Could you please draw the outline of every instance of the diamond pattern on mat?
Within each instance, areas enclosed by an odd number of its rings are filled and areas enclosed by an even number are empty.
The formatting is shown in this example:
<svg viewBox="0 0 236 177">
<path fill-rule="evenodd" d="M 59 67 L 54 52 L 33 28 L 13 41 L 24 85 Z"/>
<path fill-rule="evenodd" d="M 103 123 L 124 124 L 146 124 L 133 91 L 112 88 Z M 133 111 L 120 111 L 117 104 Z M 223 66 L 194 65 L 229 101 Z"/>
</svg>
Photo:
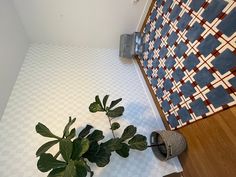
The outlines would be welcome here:
<svg viewBox="0 0 236 177">
<path fill-rule="evenodd" d="M 150 16 L 144 30 L 147 36 L 154 30 L 156 33 L 155 40 L 151 42 L 156 43 L 155 49 L 155 70 L 148 70 L 149 66 L 144 65 L 144 70 L 148 72 L 148 78 L 151 83 L 153 78 L 157 78 L 152 84 L 152 88 L 156 94 L 156 98 L 162 107 L 165 117 L 169 124 L 171 129 L 179 128 L 207 116 L 236 104 L 236 82 L 235 78 L 236 68 L 236 4 L 234 0 L 223 1 L 225 0 L 191 0 L 178 1 L 165 0 L 161 1 L 156 1 L 153 7 L 152 14 L 156 14 L 154 22 L 156 22 L 156 29 L 149 30 Z M 153 52 L 151 48 L 146 51 L 146 55 Z M 145 45 L 152 45 L 150 41 L 146 41 Z M 142 63 L 145 58 L 140 58 Z"/>
</svg>

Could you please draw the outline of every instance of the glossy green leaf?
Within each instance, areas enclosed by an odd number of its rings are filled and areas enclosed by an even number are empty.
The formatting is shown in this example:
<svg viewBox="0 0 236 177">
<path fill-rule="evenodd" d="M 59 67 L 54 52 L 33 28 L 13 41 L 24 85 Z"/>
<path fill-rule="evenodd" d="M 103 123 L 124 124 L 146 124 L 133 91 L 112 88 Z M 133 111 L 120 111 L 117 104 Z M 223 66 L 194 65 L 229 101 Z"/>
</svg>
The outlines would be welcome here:
<svg viewBox="0 0 236 177">
<path fill-rule="evenodd" d="M 36 126 L 36 132 L 45 137 L 53 138 L 60 139 L 61 139 L 61 138 L 53 134 L 44 124 L 40 123 L 39 122 Z"/>
<path fill-rule="evenodd" d="M 110 158 L 111 154 L 110 150 L 109 150 L 101 145 L 102 146 L 98 145 L 98 143 L 97 142 L 93 142 L 90 146 L 90 147 L 87 153 L 85 153 L 83 157 L 87 158 L 90 162 L 95 163 L 98 165 L 96 166 L 102 167 L 106 166 L 110 161 Z"/>
<path fill-rule="evenodd" d="M 74 160 L 79 159 L 82 155 L 88 151 L 89 147 L 89 140 L 85 138 L 79 139 L 78 138 L 74 140 L 73 143 L 73 148 L 72 159 Z"/>
<path fill-rule="evenodd" d="M 82 139 L 76 138 L 73 142 L 73 151 L 71 157 L 72 160 L 76 160 L 80 153 L 82 149 L 81 142 Z"/>
<path fill-rule="evenodd" d="M 110 105 L 109 109 L 111 109 L 121 101 L 122 101 L 122 98 L 119 98 L 119 99 L 112 101 Z"/>
<path fill-rule="evenodd" d="M 132 125 L 129 125 L 129 126 L 125 128 L 123 133 L 121 137 L 121 138 L 123 141 L 133 137 L 135 134 L 137 130 L 137 128 Z"/>
<path fill-rule="evenodd" d="M 99 104 L 103 111 L 104 111 L 105 107 L 104 109 L 103 106 L 98 95 L 96 96 L 95 97 L 95 101 L 98 105 Z"/>
<path fill-rule="evenodd" d="M 79 154 L 79 158 L 80 157 L 85 153 L 88 151 L 90 142 L 89 141 L 88 139 L 84 138 L 81 140 L 81 148 L 82 146 L 81 151 Z"/>
<path fill-rule="evenodd" d="M 63 133 L 63 137 L 65 137 L 69 136 L 70 132 L 69 134 L 69 129 L 72 124 L 76 121 L 76 118 L 72 119 L 70 118 L 72 117 L 69 117 L 69 121 L 65 127 Z"/>
<path fill-rule="evenodd" d="M 122 148 L 122 146 L 120 138 L 115 138 L 111 139 L 106 142 L 101 144 L 102 148 L 103 146 L 104 148 L 110 150 L 108 151 L 113 151 L 118 150 Z"/>
<path fill-rule="evenodd" d="M 74 162 L 75 161 L 70 160 L 67 166 L 66 167 L 64 174 L 64 177 L 76 177 L 76 168 Z"/>
<path fill-rule="evenodd" d="M 112 110 L 107 110 L 109 111 L 105 114 L 109 117 L 113 117 L 112 118 L 118 117 L 122 115 L 123 115 L 124 109 L 124 108 L 125 107 L 121 106 L 119 107 L 118 107 Z"/>
<path fill-rule="evenodd" d="M 50 141 L 44 144 L 37 150 L 36 155 L 37 157 L 44 153 L 48 150 L 53 146 L 59 142 L 59 140 L 52 140 L 54 141 Z"/>
<path fill-rule="evenodd" d="M 109 95 L 106 95 L 103 99 L 103 108 L 106 109 L 106 104 L 109 97 Z"/>
<path fill-rule="evenodd" d="M 87 152 L 82 156 L 86 158 L 91 162 L 94 163 L 96 160 L 95 155 L 96 157 L 96 155 L 100 149 L 100 145 L 95 141 L 91 143 L 89 148 Z"/>
<path fill-rule="evenodd" d="M 47 172 L 52 169 L 61 168 L 65 167 L 67 164 L 65 162 L 56 160 L 51 154 L 44 153 L 42 154 L 41 155 L 37 163 L 37 165 L 38 169 L 42 172 Z"/>
<path fill-rule="evenodd" d="M 128 143 L 130 146 L 130 148 L 142 151 L 146 149 L 147 147 L 147 138 L 145 136 L 138 134 L 136 135 L 132 138 L 132 139 L 128 141 Z"/>
<path fill-rule="evenodd" d="M 86 177 L 87 175 L 87 168 L 85 163 L 81 160 L 79 161 L 77 161 L 76 164 L 76 173 L 77 173 L 76 177 Z"/>
<path fill-rule="evenodd" d="M 64 177 L 65 168 L 60 168 L 56 169 L 53 169 L 48 175 L 48 177 Z"/>
<path fill-rule="evenodd" d="M 89 107 L 89 111 L 93 113 L 100 111 L 105 111 L 103 109 L 98 103 L 94 102 L 92 103 L 91 103 Z"/>
<path fill-rule="evenodd" d="M 122 157 L 127 158 L 129 155 L 129 151 L 130 149 L 128 145 L 124 143 L 122 143 L 122 148 L 118 150 L 116 150 L 116 153 L 120 155 Z"/>
<path fill-rule="evenodd" d="M 86 125 L 86 127 L 79 133 L 79 137 L 83 138 L 87 136 L 90 132 L 90 130 L 94 127 L 90 125 Z"/>
<path fill-rule="evenodd" d="M 118 122 L 114 122 L 113 124 L 112 122 L 111 129 L 112 130 L 116 130 L 120 128 L 120 124 Z"/>
<path fill-rule="evenodd" d="M 98 152 L 95 156 L 95 162 L 98 167 L 103 167 L 107 165 L 110 161 L 111 152 L 104 148 L 100 147 L 99 151 Z"/>
<path fill-rule="evenodd" d="M 67 137 L 67 139 L 71 140 L 72 139 L 75 137 L 76 133 L 76 129 L 74 127 L 70 132 L 70 133 Z"/>
<path fill-rule="evenodd" d="M 88 139 L 91 141 L 99 141 L 103 139 L 104 138 L 103 133 L 102 131 L 98 130 L 94 130 L 92 133 L 87 136 L 87 140 Z"/>
<path fill-rule="evenodd" d="M 73 144 L 70 140 L 66 139 L 62 139 L 59 144 L 59 146 L 60 152 L 64 160 L 67 162 L 70 160 L 72 153 L 73 148 Z"/>
</svg>

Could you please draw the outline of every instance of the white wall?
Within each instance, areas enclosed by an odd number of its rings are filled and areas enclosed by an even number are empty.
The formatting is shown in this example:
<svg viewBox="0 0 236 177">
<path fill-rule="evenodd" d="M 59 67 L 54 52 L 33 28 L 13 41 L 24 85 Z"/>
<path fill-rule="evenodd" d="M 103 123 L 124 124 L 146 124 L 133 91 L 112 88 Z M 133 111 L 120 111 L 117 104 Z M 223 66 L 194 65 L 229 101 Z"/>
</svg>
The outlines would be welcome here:
<svg viewBox="0 0 236 177">
<path fill-rule="evenodd" d="M 123 33 L 131 33 L 135 31 L 139 23 L 145 4 L 150 0 L 139 0 L 139 2 L 134 4 L 132 0 L 91 0 L 93 1 L 85 0 L 14 0 L 16 8 L 19 13 L 23 23 L 30 38 L 31 42 L 38 42 L 54 43 L 58 44 L 63 43 L 71 44 L 84 47 L 103 48 L 118 48 L 119 44 L 119 36 Z"/>
<path fill-rule="evenodd" d="M 142 14 L 141 14 L 139 22 L 136 28 L 136 31 L 141 31 L 141 29 L 147 15 L 149 9 L 153 0 L 147 0 L 145 6 L 144 6 Z"/>
<path fill-rule="evenodd" d="M 28 46 L 28 42 L 24 32 L 24 30 L 17 15 L 12 2 L 8 0 L 0 0 L 0 119 L 1 117 L 14 84 L 26 53 Z"/>
</svg>

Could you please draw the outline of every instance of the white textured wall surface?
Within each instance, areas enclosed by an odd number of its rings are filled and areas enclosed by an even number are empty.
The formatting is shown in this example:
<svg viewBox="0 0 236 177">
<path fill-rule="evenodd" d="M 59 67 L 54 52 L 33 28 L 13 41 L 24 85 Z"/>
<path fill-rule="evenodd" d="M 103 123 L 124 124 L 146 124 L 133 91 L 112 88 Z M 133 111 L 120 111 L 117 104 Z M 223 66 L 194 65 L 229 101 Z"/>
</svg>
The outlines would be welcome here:
<svg viewBox="0 0 236 177">
<path fill-rule="evenodd" d="M 159 115 L 154 113 L 135 68 L 133 61 L 125 59 L 119 59 L 117 50 L 105 49 L 90 49 L 82 48 L 60 47 L 44 45 L 32 45 L 29 50 L 8 103 L 6 110 L 0 124 L 0 177 L 44 177 L 47 175 L 38 171 L 36 166 L 37 160 L 35 153 L 38 147 L 48 140 L 35 133 L 35 126 L 38 122 L 42 122 L 50 128 L 52 132 L 60 136 L 65 125 L 68 120 L 68 116 L 77 117 L 77 122 L 73 125 L 79 130 L 87 124 L 92 124 L 96 128 L 104 131 L 105 136 L 111 136 L 108 120 L 102 113 L 93 114 L 88 111 L 89 104 L 94 101 L 94 96 L 98 94 L 102 96 L 106 94 L 110 94 L 110 100 L 122 97 L 123 99 L 121 104 L 126 108 L 123 116 L 114 120 L 121 124 L 120 130 L 116 131 L 116 135 L 120 135 L 124 127 L 131 124 L 137 126 L 139 133 L 149 136 L 152 131 L 164 128 Z M 173 159 L 166 162 L 162 162 L 156 159 L 150 149 L 142 152 L 132 151 L 127 159 L 123 159 L 114 153 L 111 158 L 111 162 L 104 168 L 99 168 L 94 165 L 91 165 L 96 177 L 161 177 L 165 175 L 176 171 L 178 163 L 177 159 Z M 58 149 L 53 149 L 51 152 L 55 153 Z"/>
<path fill-rule="evenodd" d="M 25 58 L 25 54 L 28 48 L 28 42 L 22 25 L 14 7 L 12 1 L 6 0 L 0 0 L 0 119 L 1 117 L 8 99 L 18 74 L 20 68 L 24 58 Z"/>
<path fill-rule="evenodd" d="M 141 31 L 142 26 L 145 20 L 147 14 L 150 6 L 151 6 L 152 0 L 147 0 L 142 12 L 140 18 L 139 22 L 136 28 L 136 31 Z"/>
<path fill-rule="evenodd" d="M 118 48 L 120 34 L 127 33 L 131 33 L 135 31 L 146 3 L 149 0 L 141 0 L 137 3 L 133 4 L 133 0 L 95 0 L 91 1 L 81 0 L 29 0 L 14 0 L 17 9 L 23 22 L 27 32 L 32 42 L 57 43 L 55 44 L 66 43 L 84 47 L 107 48 Z"/>
</svg>

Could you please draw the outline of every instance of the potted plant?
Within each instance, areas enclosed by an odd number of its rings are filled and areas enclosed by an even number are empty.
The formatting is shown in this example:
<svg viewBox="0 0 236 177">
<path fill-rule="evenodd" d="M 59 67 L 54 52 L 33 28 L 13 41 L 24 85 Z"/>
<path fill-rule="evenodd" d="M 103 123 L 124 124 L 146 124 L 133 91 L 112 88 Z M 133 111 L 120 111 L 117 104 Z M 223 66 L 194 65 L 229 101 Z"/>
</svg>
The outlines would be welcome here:
<svg viewBox="0 0 236 177">
<path fill-rule="evenodd" d="M 95 102 L 91 103 L 89 107 L 90 112 L 94 113 L 99 111 L 105 113 L 108 119 L 113 136 L 114 137 L 106 141 L 101 141 L 105 138 L 101 130 L 94 129 L 92 125 L 87 125 L 76 137 L 76 128 L 70 128 L 76 120 L 76 118 L 73 119 L 70 117 L 68 122 L 63 131 L 63 135 L 61 137 L 54 134 L 42 123 L 38 123 L 36 126 L 36 132 L 45 137 L 54 139 L 44 144 L 37 150 L 36 155 L 39 159 L 37 163 L 38 169 L 42 172 L 49 172 L 48 177 L 86 177 L 89 172 L 91 177 L 95 174 L 88 165 L 88 161 L 92 163 L 96 163 L 97 166 L 102 167 L 106 166 L 110 161 L 110 157 L 114 152 L 123 158 L 127 158 L 131 149 L 142 151 L 147 148 L 147 138 L 140 134 L 136 134 L 137 128 L 132 125 L 127 126 L 123 131 L 121 137 L 117 137 L 114 131 L 120 128 L 120 124 L 117 122 L 112 123 L 113 119 L 122 115 L 124 111 L 124 106 L 115 107 L 122 99 L 113 100 L 108 107 L 107 105 L 108 95 L 106 95 L 101 102 L 99 96 L 95 96 Z M 54 155 L 46 152 L 57 143 L 59 146 L 59 151 Z M 60 154 L 62 160 L 57 160 Z"/>
<path fill-rule="evenodd" d="M 155 131 L 151 133 L 150 140 L 151 145 L 153 152 L 157 158 L 158 158 L 163 161 L 170 159 L 179 155 L 186 149 L 187 145 L 186 141 L 182 134 L 178 133 L 179 132 L 164 130 L 160 130 L 162 131 Z"/>
</svg>

